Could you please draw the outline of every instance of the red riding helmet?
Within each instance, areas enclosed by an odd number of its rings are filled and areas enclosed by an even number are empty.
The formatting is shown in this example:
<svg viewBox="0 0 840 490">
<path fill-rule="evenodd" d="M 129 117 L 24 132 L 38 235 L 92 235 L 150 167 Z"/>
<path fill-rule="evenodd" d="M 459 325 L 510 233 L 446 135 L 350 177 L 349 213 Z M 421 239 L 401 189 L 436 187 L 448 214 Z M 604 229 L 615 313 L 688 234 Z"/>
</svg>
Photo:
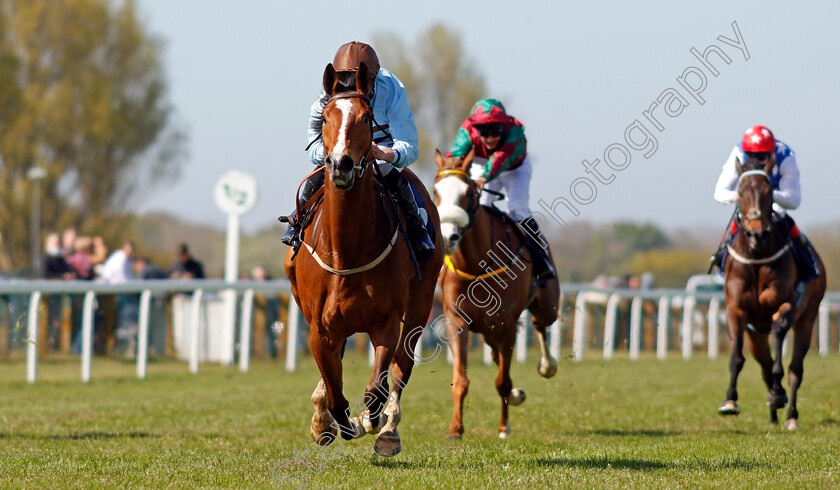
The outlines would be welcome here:
<svg viewBox="0 0 840 490">
<path fill-rule="evenodd" d="M 741 149 L 746 152 L 770 152 L 775 150 L 775 139 L 773 133 L 766 127 L 758 125 L 747 129 L 743 136 L 741 144 Z"/>
</svg>

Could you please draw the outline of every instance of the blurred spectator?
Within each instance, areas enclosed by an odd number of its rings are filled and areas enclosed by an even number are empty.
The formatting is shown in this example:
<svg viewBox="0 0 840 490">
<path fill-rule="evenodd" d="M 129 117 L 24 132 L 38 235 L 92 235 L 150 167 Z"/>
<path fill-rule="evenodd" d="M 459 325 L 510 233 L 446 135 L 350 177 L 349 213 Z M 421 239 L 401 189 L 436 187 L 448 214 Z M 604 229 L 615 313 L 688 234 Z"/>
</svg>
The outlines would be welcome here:
<svg viewBox="0 0 840 490">
<path fill-rule="evenodd" d="M 75 249 L 75 243 L 77 236 L 76 229 L 71 227 L 64 230 L 61 241 L 61 256 L 67 257 L 74 253 Z"/>
<path fill-rule="evenodd" d="M 106 344 L 110 344 L 110 332 L 113 331 L 113 343 L 115 351 L 131 356 L 135 355 L 136 341 L 138 303 L 136 294 L 118 294 L 116 298 L 116 304 L 114 308 L 106 308 L 105 328 Z M 113 252 L 103 264 L 100 276 L 100 280 L 109 284 L 124 284 L 134 279 L 133 269 L 134 248 L 132 242 L 125 242 L 121 248 Z"/>
<path fill-rule="evenodd" d="M 75 239 L 72 253 L 66 259 L 67 264 L 78 279 L 85 280 L 92 280 L 94 277 L 93 264 L 91 260 L 91 256 L 93 252 L 93 242 L 90 237 L 80 236 Z"/>
<path fill-rule="evenodd" d="M 125 242 L 122 247 L 111 254 L 107 259 L 103 265 L 100 276 L 101 281 L 110 284 L 122 284 L 128 282 L 133 279 L 133 268 L 134 248 L 132 242 Z"/>
<path fill-rule="evenodd" d="M 45 252 L 41 260 L 41 269 L 40 274 L 43 279 L 54 280 L 71 279 L 75 277 L 60 250 L 61 244 L 58 233 L 51 233 L 46 237 Z M 45 302 L 47 306 L 47 318 L 48 324 L 44 348 L 46 350 L 54 350 L 60 344 L 63 307 L 65 296 L 60 294 L 50 294 L 45 297 Z"/>
<path fill-rule="evenodd" d="M 166 279 L 167 277 L 166 273 L 159 267 L 149 261 L 147 257 L 143 256 L 138 256 L 135 260 L 134 265 L 135 277 L 139 279 L 147 280 Z"/>
<path fill-rule="evenodd" d="M 108 249 L 105 245 L 101 236 L 96 236 L 92 238 L 93 244 L 93 251 L 90 256 L 91 262 L 97 276 L 101 270 L 102 264 L 108 259 Z"/>
<path fill-rule="evenodd" d="M 637 276 L 633 276 L 629 278 L 628 283 L 628 288 L 632 290 L 639 290 L 641 287 L 641 279 Z"/>
<path fill-rule="evenodd" d="M 74 240 L 74 251 L 66 260 L 78 279 L 83 280 L 90 280 L 94 279 L 93 265 L 91 261 L 91 255 L 93 251 L 93 242 L 90 237 L 80 236 Z M 71 339 L 73 347 L 73 352 L 77 354 L 81 352 L 81 327 L 82 327 L 84 295 L 80 294 L 71 296 Z"/>
<path fill-rule="evenodd" d="M 51 233 L 46 237 L 45 248 L 45 253 L 42 257 L 40 274 L 43 279 L 72 279 L 74 275 L 61 252 L 61 245 L 58 233 Z"/>
<path fill-rule="evenodd" d="M 172 265 L 170 272 L 170 278 L 175 279 L 203 279 L 205 278 L 202 264 L 190 256 L 187 244 L 183 242 L 178 249 L 178 257 Z"/>
</svg>

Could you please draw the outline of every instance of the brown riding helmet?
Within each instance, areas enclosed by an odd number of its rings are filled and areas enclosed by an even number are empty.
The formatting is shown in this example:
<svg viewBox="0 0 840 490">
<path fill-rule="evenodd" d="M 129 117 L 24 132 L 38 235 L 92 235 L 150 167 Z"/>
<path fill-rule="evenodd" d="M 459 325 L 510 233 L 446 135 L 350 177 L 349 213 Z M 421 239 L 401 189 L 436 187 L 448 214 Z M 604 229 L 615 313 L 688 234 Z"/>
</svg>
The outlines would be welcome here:
<svg viewBox="0 0 840 490">
<path fill-rule="evenodd" d="M 380 67 L 378 56 L 374 50 L 370 45 L 356 41 L 343 44 L 336 53 L 333 62 L 333 67 L 337 72 L 346 71 L 357 71 L 361 62 L 364 62 L 368 68 L 370 75 L 375 78 Z"/>
</svg>

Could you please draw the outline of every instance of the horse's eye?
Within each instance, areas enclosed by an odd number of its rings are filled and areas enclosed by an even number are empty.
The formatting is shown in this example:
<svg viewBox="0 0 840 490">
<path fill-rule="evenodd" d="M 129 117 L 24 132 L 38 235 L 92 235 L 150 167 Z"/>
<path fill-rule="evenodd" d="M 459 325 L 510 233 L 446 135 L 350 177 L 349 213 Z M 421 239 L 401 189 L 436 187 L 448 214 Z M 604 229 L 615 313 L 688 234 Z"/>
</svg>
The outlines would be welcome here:
<svg viewBox="0 0 840 490">
<path fill-rule="evenodd" d="M 370 124 L 371 122 L 371 117 L 369 114 L 365 114 L 363 117 L 363 120 L 365 124 Z"/>
</svg>

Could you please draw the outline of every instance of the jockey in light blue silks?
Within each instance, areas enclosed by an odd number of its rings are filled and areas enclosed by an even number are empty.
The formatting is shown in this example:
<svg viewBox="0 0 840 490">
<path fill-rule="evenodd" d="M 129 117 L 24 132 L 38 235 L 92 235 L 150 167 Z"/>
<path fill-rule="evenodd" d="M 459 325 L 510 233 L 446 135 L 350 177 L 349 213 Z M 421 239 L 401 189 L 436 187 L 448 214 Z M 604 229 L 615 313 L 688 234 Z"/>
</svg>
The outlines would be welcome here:
<svg viewBox="0 0 840 490">
<path fill-rule="evenodd" d="M 421 216 L 409 183 L 401 174 L 400 170 L 409 166 L 418 158 L 418 135 L 404 85 L 394 74 L 380 67 L 378 58 L 373 48 L 366 44 L 354 41 L 341 46 L 337 52 L 332 63 L 340 82 L 350 83 L 355 81 L 355 74 L 362 62 L 367 66 L 371 76 L 374 80 L 372 93 L 368 94 L 375 121 L 373 140 L 371 151 L 384 178 L 384 183 L 395 196 L 405 215 L 410 239 L 419 259 L 423 260 L 434 252 L 435 248 Z M 317 166 L 323 166 L 325 157 L 323 143 L 319 130 L 321 126 L 323 110 L 329 99 L 323 92 L 312 105 L 308 136 L 311 143 L 307 150 L 310 159 Z M 304 203 L 324 184 L 324 174 L 320 171 L 302 185 L 299 200 Z M 293 247 L 299 243 L 299 229 L 294 220 L 290 220 L 288 228 L 282 239 L 283 243 Z"/>
</svg>

